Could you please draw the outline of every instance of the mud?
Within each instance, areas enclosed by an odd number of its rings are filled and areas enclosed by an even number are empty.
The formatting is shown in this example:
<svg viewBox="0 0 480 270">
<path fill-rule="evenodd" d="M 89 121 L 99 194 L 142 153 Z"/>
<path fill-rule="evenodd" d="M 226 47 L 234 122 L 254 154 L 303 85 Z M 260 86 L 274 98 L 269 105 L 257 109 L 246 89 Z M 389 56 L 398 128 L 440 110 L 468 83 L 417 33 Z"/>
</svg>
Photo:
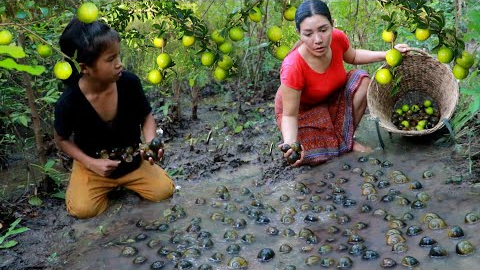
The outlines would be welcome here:
<svg viewBox="0 0 480 270">
<path fill-rule="evenodd" d="M 453 154 L 453 148 L 443 148 L 433 145 L 433 138 L 406 138 L 393 135 L 391 139 L 386 132 L 382 131 L 386 149 L 376 148 L 372 153 L 349 153 L 320 166 L 293 168 L 287 166 L 278 149 L 269 150 L 279 142 L 280 135 L 275 126 L 271 104 L 260 103 L 254 106 L 246 106 L 245 117 L 256 121 L 254 125 L 237 134 L 230 133 L 227 116 L 235 106 L 217 106 L 215 110 L 207 110 L 215 100 L 203 100 L 206 105 L 199 113 L 200 122 L 187 122 L 184 126 L 165 126 L 167 159 L 164 166 L 174 177 L 178 190 L 172 199 L 159 203 L 150 203 L 127 191 L 119 191 L 113 194 L 108 210 L 98 217 L 87 220 L 77 220 L 67 215 L 62 201 L 46 199 L 47 204 L 39 208 L 28 206 L 14 214 L 24 219 L 22 224 L 32 230 L 14 237 L 20 244 L 13 248 L 0 251 L 0 269 L 149 269 L 152 262 L 160 260 L 166 263 L 162 269 L 181 269 L 176 261 L 157 253 L 161 246 L 182 252 L 189 248 L 198 247 L 197 232 L 187 232 L 192 219 L 199 218 L 200 231 L 209 231 L 214 244 L 211 249 L 199 249 L 202 256 L 189 260 L 195 270 L 202 264 L 209 264 L 214 269 L 227 269 L 227 263 L 232 256 L 225 249 L 234 242 L 242 247 L 238 255 L 248 260 L 248 269 L 283 269 L 290 264 L 299 269 L 317 269 L 322 266 L 307 266 L 305 262 L 309 256 L 329 257 L 338 262 L 341 257 L 349 257 L 353 263 L 350 269 L 383 269 L 380 265 L 382 258 L 393 258 L 400 269 L 403 256 L 413 256 L 421 263 L 414 269 L 475 269 L 480 259 L 480 251 L 468 256 L 458 256 L 455 251 L 455 244 L 462 240 L 468 240 L 480 249 L 479 223 L 468 225 L 464 220 L 466 214 L 472 212 L 480 214 L 480 193 L 467 174 L 467 164 Z M 381 216 L 372 215 L 379 208 L 400 219 L 406 213 L 411 213 L 414 219 L 405 221 L 408 226 L 400 228 L 406 240 L 407 252 L 394 253 L 384 239 L 390 223 Z M 346 236 L 350 228 L 363 238 L 366 249 L 378 252 L 379 258 L 366 261 L 358 256 L 336 250 L 342 244 L 351 247 Z M 365 180 L 358 169 L 371 174 L 380 171 L 385 174 L 378 179 L 390 181 L 391 186 L 377 189 L 377 200 L 371 202 L 362 194 L 361 187 Z M 410 205 L 400 205 L 398 198 L 390 202 L 381 202 L 382 197 L 392 189 L 398 191 L 399 195 L 413 202 L 420 190 L 431 196 L 424 209 L 412 209 Z M 356 135 L 357 140 L 374 148 L 379 144 L 373 122 L 366 114 Z M 430 249 L 419 247 L 418 243 L 423 236 L 433 237 L 448 253 L 447 258 L 435 259 L 429 256 Z M 332 183 L 342 188 L 347 198 L 353 199 L 357 204 L 348 208 L 327 198 L 332 194 Z M 421 221 L 426 213 L 437 213 L 447 223 L 447 229 L 433 230 Z M 243 206 L 261 211 L 269 220 L 269 224 L 261 225 L 239 209 Z M 243 218 L 248 222 L 245 228 L 237 229 L 223 220 L 211 220 L 214 213 L 236 220 Z M 282 209 L 288 206 L 296 209 L 295 222 L 291 224 L 282 223 Z M 411 181 L 396 185 L 388 176 L 394 170 L 402 171 Z M 271 248 L 276 256 L 268 262 L 260 262 L 256 256 L 262 248 Z M 466 236 L 456 241 L 448 237 L 448 229 L 456 225 L 462 227 Z M 318 242 L 310 243 L 297 235 L 306 227 L 316 235 Z M 412 225 L 419 225 L 424 231 L 417 236 L 406 236 L 406 228 Z M 140 220 L 148 225 L 168 224 L 167 231 L 153 230 L 138 225 Z M 121 251 L 127 246 L 135 247 L 139 252 L 136 256 L 122 256 Z M 221 198 L 215 191 L 218 186 L 225 186 L 229 191 L 230 199 Z M 304 183 L 311 191 L 305 195 L 294 189 L 298 182 Z M 179 209 L 184 209 L 186 215 L 169 222 L 170 215 Z M 327 254 L 318 254 L 318 248 L 329 243 L 334 250 Z M 285 242 L 294 248 L 290 253 L 282 254 L 278 248 Z M 391 162 L 394 166 L 387 168 L 372 163 L 373 159 Z M 216 251 L 222 253 L 225 257 L 218 263 L 209 260 Z M 301 205 L 307 203 L 321 207 L 316 210 L 301 211 Z M 241 237 L 247 234 L 255 235 L 255 241 L 250 244 L 244 243 Z M 147 262 L 136 266 L 132 261 L 139 255 L 146 256 Z M 419 190 L 409 189 L 413 180 L 421 182 L 423 188 Z M 238 234 L 234 239 L 224 239 L 224 233 L 233 230 Z M 266 231 L 269 226 L 279 229 L 279 235 L 268 235 Z M 425 170 L 433 171 L 434 177 L 425 180 L 422 175 Z M 281 235 L 287 227 L 295 232 L 295 236 Z M 363 222 L 369 226 L 360 230 L 355 228 L 356 222 Z M 363 214 L 360 209 L 366 203 L 373 209 Z M 341 225 L 338 218 L 347 215 L 351 220 Z M 317 217 L 318 221 L 304 222 L 306 215 Z M 153 239 L 161 241 L 154 248 L 146 244 Z M 260 208 L 252 206 L 253 200 L 268 207 Z M 148 237 L 144 240 L 134 240 L 141 232 Z M 328 232 L 331 225 L 339 228 L 339 233 Z M 281 202 L 279 198 L 286 193 L 290 201 Z M 196 204 L 197 198 L 205 198 L 206 204 Z M 449 179 L 458 179 L 461 175 L 463 180 L 448 184 Z M 344 163 L 352 167 L 348 170 L 341 170 Z M 348 182 L 340 183 L 339 178 L 346 178 Z M 328 178 L 328 173 L 334 173 L 334 178 Z M 252 193 L 244 195 L 246 187 Z M 367 162 L 359 162 L 359 158 L 365 158 Z M 312 203 L 312 197 L 321 199 Z M 335 209 L 327 212 L 333 205 Z"/>
</svg>

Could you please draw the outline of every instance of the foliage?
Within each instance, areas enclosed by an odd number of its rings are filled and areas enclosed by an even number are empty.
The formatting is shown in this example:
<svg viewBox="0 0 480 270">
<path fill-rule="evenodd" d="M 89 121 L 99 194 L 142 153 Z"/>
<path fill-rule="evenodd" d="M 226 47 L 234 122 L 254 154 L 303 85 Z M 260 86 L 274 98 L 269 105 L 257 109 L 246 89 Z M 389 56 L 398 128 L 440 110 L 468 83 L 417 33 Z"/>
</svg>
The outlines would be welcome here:
<svg viewBox="0 0 480 270">
<path fill-rule="evenodd" d="M 19 218 L 12 223 L 11 224 L 8 230 L 2 235 L 0 235 L 0 249 L 7 249 L 15 246 L 19 243 L 17 241 L 13 240 L 6 242 L 5 241 L 8 237 L 25 232 L 29 230 L 30 229 L 26 227 L 22 227 L 16 228 L 19 223 L 20 223 L 21 219 Z"/>
</svg>

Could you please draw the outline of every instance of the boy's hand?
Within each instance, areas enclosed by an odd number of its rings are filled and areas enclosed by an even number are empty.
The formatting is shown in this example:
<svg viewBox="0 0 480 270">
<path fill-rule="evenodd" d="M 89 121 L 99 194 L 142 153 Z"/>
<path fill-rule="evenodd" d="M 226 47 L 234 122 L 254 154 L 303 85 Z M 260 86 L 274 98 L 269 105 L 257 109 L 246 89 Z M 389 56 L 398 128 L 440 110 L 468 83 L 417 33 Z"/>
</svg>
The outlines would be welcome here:
<svg viewBox="0 0 480 270">
<path fill-rule="evenodd" d="M 121 162 L 122 161 L 117 160 L 103 159 L 94 159 L 87 167 L 87 168 L 103 177 L 107 177 L 118 167 Z"/>
</svg>

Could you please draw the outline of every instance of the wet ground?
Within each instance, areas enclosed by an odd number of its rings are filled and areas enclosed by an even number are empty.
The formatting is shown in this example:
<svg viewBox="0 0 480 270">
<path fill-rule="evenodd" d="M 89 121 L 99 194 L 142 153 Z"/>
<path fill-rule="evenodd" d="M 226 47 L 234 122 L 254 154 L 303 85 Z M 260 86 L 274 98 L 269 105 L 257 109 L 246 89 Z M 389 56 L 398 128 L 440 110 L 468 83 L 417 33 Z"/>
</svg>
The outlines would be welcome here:
<svg viewBox="0 0 480 270">
<path fill-rule="evenodd" d="M 17 236 L 18 246 L 9 250 L 0 251 L 0 269 L 23 269 L 35 267 L 39 269 L 151 269 L 153 262 L 161 261 L 165 264 L 162 269 L 197 269 L 204 263 L 215 269 L 227 269 L 231 257 L 242 257 L 247 261 L 249 269 L 319 269 L 322 258 L 331 262 L 331 268 L 338 268 L 338 262 L 350 262 L 345 267 L 352 269 L 383 269 L 380 265 L 383 258 L 392 258 L 402 269 L 402 259 L 407 256 L 415 257 L 420 264 L 413 269 L 476 269 L 480 258 L 480 252 L 476 251 L 466 256 L 456 255 L 456 244 L 465 239 L 476 247 L 480 247 L 479 222 L 470 225 L 464 221 L 468 213 L 480 214 L 480 186 L 472 184 L 466 174 L 467 164 L 453 155 L 453 148 L 435 147 L 430 139 L 404 138 L 382 132 L 386 147 L 369 153 L 350 153 L 319 166 L 295 168 L 286 167 L 277 148 L 270 154 L 270 145 L 277 144 L 279 136 L 273 121 L 271 107 L 264 106 L 247 110 L 247 115 L 260 115 L 253 127 L 235 135 L 229 135 L 225 127 L 216 127 L 214 123 L 224 120 L 226 108 L 200 112 L 200 122 L 189 124 L 188 128 L 177 128 L 176 138 L 166 143 L 171 156 L 164 165 L 176 178 L 177 191 L 172 199 L 161 203 L 151 203 L 140 199 L 132 193 L 121 191 L 119 196 L 114 197 L 108 210 L 98 217 L 87 220 L 77 220 L 66 215 L 62 202 L 52 201 L 42 209 L 27 211 L 30 217 L 25 224 L 33 230 Z M 373 122 L 366 115 L 356 136 L 361 142 L 374 147 L 379 145 Z M 430 257 L 430 247 L 419 247 L 419 240 L 426 235 L 432 238 L 448 253 L 443 258 Z M 405 242 L 395 246 L 387 244 L 387 231 L 397 228 Z M 446 224 L 445 228 L 436 229 L 424 219 L 435 212 Z M 461 239 L 450 239 L 449 230 L 456 225 L 463 229 L 464 235 Z M 263 262 L 256 257 L 263 248 L 269 248 L 274 252 Z M 391 175 L 395 171 L 400 171 L 407 177 L 402 184 Z M 238 254 L 229 254 L 226 248 L 233 244 L 239 244 Z M 422 229 L 411 236 L 407 235 L 410 226 L 417 226 Z M 283 243 L 293 248 L 289 253 L 279 251 Z M 367 196 L 366 187 L 371 184 L 375 193 Z M 434 173 L 428 180 L 422 176 L 427 170 Z M 421 192 L 430 198 L 420 201 L 417 196 Z M 202 232 L 209 232 L 210 236 L 204 239 L 198 236 Z M 366 261 L 365 249 L 368 254 L 379 254 Z M 209 143 L 205 144 L 209 130 L 213 130 Z M 414 190 L 412 185 L 417 182 L 422 185 Z M 147 259 L 143 264 L 136 264 L 141 258 Z M 134 249 L 138 253 L 126 255 Z M 389 186 L 379 187 L 379 182 Z M 240 226 L 243 219 L 246 226 Z"/>
</svg>

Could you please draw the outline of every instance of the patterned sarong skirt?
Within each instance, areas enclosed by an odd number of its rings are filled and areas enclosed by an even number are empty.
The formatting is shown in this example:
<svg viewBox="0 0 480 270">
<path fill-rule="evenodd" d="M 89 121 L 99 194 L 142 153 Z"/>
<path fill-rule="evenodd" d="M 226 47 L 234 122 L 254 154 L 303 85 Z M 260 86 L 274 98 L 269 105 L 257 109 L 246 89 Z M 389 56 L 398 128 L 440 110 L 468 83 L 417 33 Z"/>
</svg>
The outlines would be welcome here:
<svg viewBox="0 0 480 270">
<path fill-rule="evenodd" d="M 298 131 L 297 140 L 303 145 L 305 152 L 303 164 L 319 164 L 345 153 L 350 152 L 353 146 L 353 137 L 355 130 L 353 119 L 353 95 L 360 85 L 363 78 L 368 77 L 368 74 L 363 70 L 352 70 L 347 73 L 347 82 L 344 89 L 335 92 L 326 100 L 319 104 L 307 106 L 300 104 L 298 120 Z M 275 110 L 277 125 L 281 130 L 282 110 L 282 95 L 281 91 L 277 91 L 275 99 Z"/>
</svg>

